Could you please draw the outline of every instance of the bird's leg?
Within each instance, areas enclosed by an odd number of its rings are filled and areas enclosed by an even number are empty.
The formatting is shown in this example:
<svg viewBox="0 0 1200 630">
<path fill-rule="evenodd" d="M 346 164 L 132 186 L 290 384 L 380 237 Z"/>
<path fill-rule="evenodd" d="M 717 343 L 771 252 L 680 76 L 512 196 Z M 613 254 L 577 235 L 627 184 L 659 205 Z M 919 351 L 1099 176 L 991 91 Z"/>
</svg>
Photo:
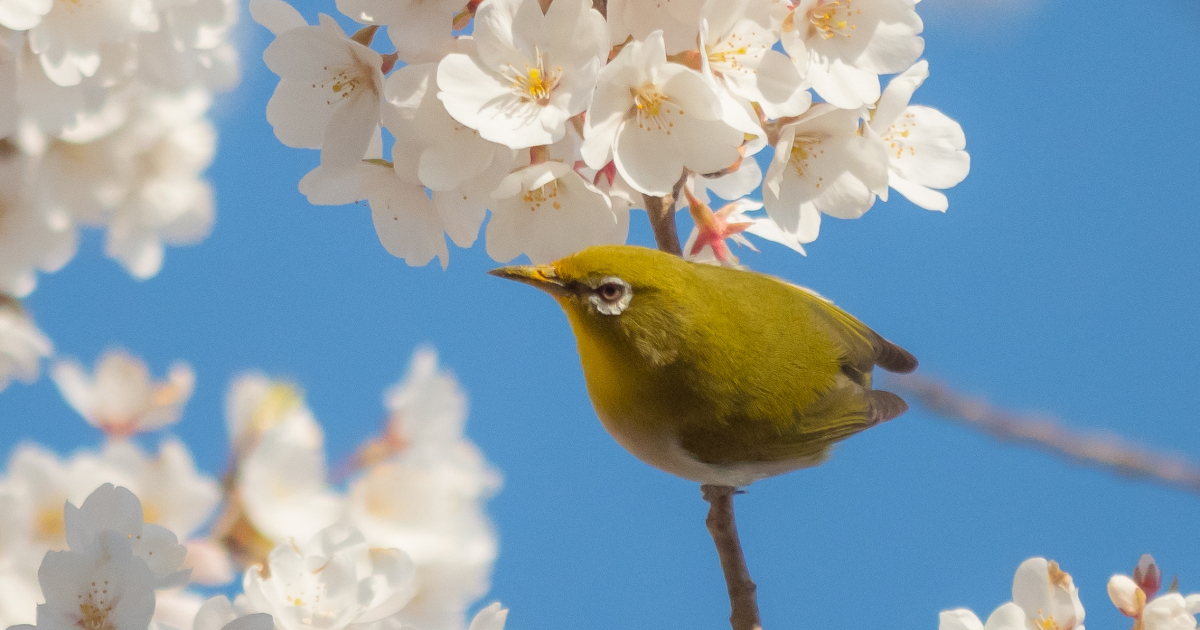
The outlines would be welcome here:
<svg viewBox="0 0 1200 630">
<path fill-rule="evenodd" d="M 730 621 L 733 630 L 761 630 L 761 622 L 756 597 L 756 586 L 749 574 L 737 531 L 732 497 L 740 492 L 735 487 L 704 484 L 701 488 L 703 498 L 710 506 L 706 524 L 717 550 L 727 586 L 731 607 Z"/>
</svg>

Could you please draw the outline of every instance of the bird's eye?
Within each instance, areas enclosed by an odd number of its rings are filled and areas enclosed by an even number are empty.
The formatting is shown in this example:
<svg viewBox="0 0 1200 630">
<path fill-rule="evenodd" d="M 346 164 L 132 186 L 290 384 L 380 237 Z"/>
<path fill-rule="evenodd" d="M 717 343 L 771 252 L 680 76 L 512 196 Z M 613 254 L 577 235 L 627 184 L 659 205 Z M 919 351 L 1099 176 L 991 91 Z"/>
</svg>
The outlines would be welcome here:
<svg viewBox="0 0 1200 630">
<path fill-rule="evenodd" d="M 612 303 L 619 301 L 624 294 L 624 286 L 615 282 L 607 282 L 598 287 L 597 292 L 604 301 Z"/>
<path fill-rule="evenodd" d="M 628 306 L 632 297 L 632 288 L 627 282 L 618 277 L 610 276 L 600 280 L 589 297 L 590 301 L 597 312 L 606 315 L 620 315 Z"/>
</svg>

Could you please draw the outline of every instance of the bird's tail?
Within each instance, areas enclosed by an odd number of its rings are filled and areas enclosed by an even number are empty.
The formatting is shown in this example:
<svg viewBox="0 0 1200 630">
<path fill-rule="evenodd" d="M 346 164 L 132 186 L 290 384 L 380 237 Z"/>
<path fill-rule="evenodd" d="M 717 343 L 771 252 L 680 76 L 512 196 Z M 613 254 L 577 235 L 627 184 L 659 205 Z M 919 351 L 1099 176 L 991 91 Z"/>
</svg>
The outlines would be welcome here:
<svg viewBox="0 0 1200 630">
<path fill-rule="evenodd" d="M 869 390 L 870 403 L 869 420 L 871 425 L 878 424 L 893 419 L 908 410 L 908 405 L 901 397 L 891 392 L 880 390 Z"/>
</svg>

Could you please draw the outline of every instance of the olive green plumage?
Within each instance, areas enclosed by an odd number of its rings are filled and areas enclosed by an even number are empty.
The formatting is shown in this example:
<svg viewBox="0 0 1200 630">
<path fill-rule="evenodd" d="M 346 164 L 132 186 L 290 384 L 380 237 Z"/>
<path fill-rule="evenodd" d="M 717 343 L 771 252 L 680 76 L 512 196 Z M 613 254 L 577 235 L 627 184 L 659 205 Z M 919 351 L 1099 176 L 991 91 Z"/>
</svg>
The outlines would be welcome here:
<svg viewBox="0 0 1200 630">
<path fill-rule="evenodd" d="M 916 359 L 825 299 L 809 291 L 762 274 L 688 262 L 660 251 L 628 246 L 595 246 L 546 266 L 502 268 L 493 273 L 532 284 L 553 294 L 565 310 L 576 337 L 589 393 L 603 424 L 622 445 L 644 461 L 680 476 L 705 483 L 740 486 L 760 478 L 820 463 L 833 443 L 904 412 L 907 404 L 892 393 L 870 389 L 873 366 L 904 373 L 916 368 Z"/>
</svg>

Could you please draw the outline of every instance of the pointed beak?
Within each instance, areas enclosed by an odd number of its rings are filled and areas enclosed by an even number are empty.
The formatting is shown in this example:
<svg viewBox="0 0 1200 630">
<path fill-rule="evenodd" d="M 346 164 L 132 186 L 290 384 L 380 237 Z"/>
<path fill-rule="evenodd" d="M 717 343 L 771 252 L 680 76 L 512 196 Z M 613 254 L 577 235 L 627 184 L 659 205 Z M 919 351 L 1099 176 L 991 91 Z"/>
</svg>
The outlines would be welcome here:
<svg viewBox="0 0 1200 630">
<path fill-rule="evenodd" d="M 567 293 L 566 287 L 558 277 L 552 265 L 524 265 L 520 266 L 511 266 L 494 269 L 488 272 L 491 275 L 512 280 L 530 285 L 542 290 L 556 297 L 562 296 Z"/>
</svg>

